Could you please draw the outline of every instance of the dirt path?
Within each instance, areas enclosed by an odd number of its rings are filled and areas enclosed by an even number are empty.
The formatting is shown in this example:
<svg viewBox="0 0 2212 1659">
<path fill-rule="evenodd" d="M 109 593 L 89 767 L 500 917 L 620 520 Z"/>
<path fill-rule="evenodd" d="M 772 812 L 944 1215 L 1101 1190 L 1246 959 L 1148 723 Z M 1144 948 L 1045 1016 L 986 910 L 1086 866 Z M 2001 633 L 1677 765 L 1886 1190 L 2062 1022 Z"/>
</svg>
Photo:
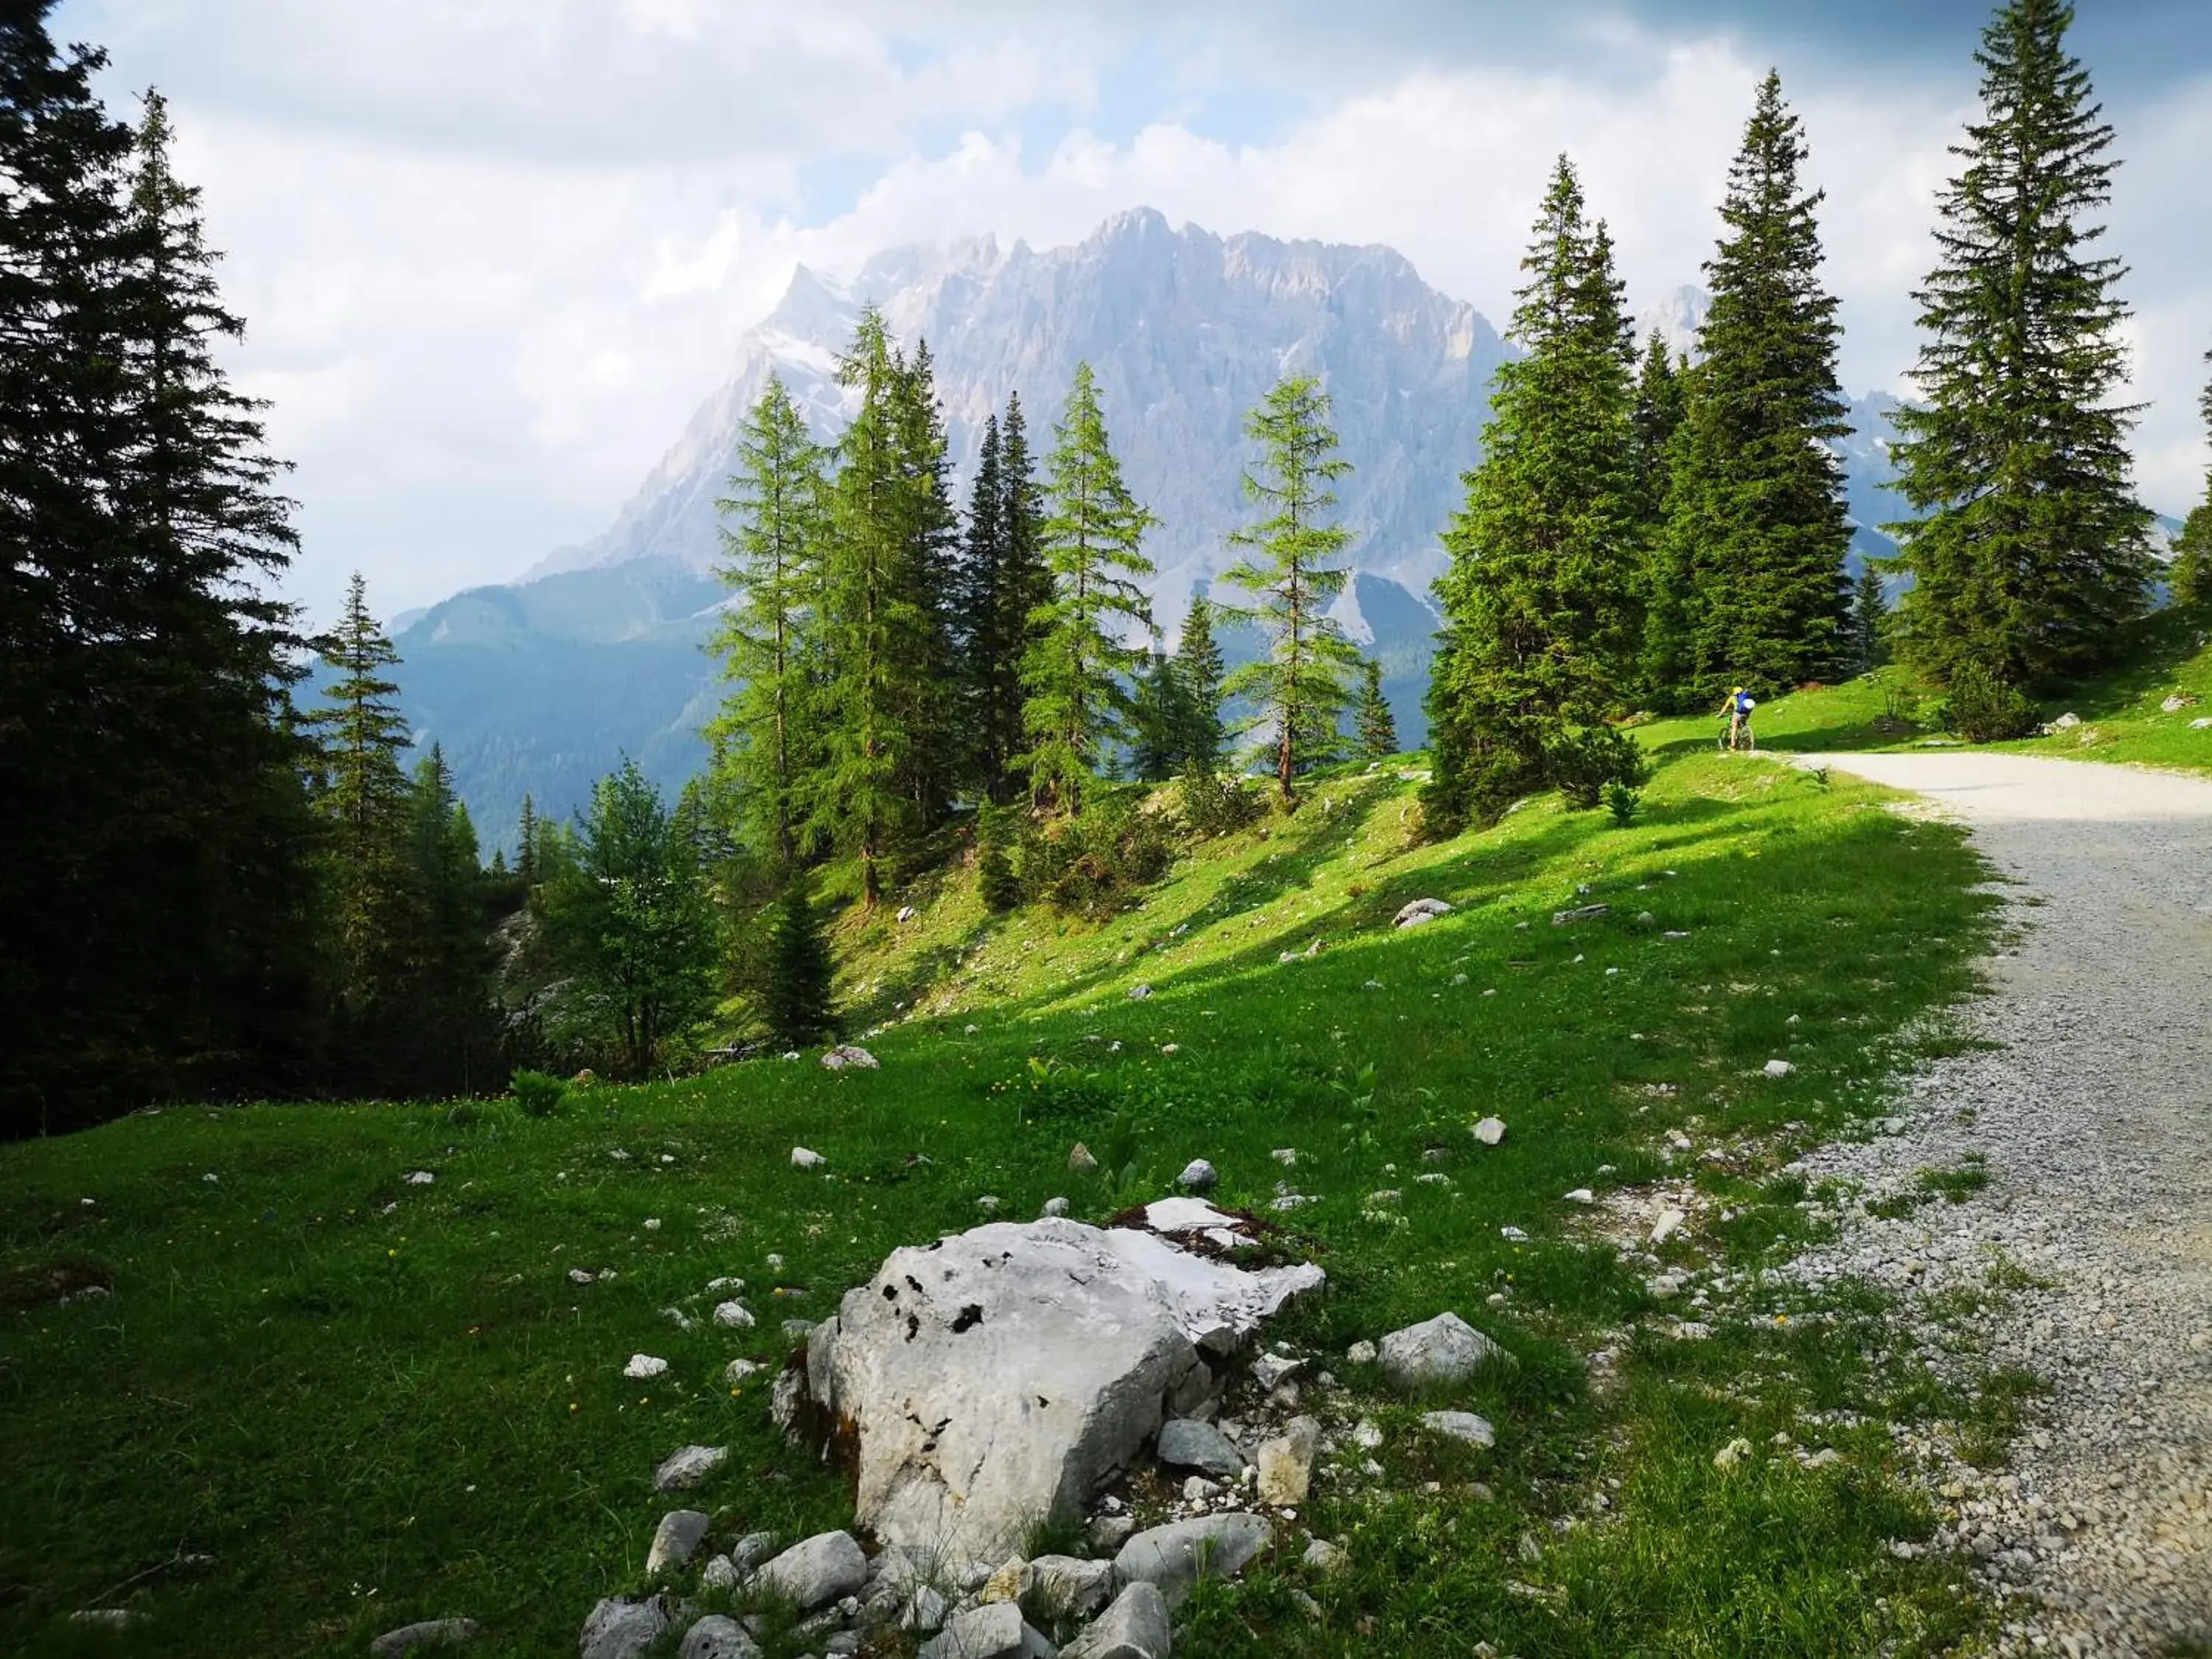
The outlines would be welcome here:
<svg viewBox="0 0 2212 1659">
<path fill-rule="evenodd" d="M 2143 1656 L 2212 1654 L 2212 781 L 2007 754 L 1801 757 L 1921 796 L 1968 824 L 1978 848 L 2012 881 L 2014 938 L 1989 966 L 1992 993 L 1965 1011 L 1971 1033 L 1998 1047 L 1938 1061 L 1913 1081 L 1901 1132 L 1809 1158 L 1814 1172 L 1867 1182 L 1869 1198 L 1910 1190 L 1918 1172 L 1986 1158 L 1989 1185 L 1963 1204 L 1930 1203 L 1889 1221 L 1856 1212 L 1838 1241 L 1799 1266 L 1803 1273 L 1865 1273 L 1915 1295 L 1923 1350 L 1939 1364 L 1960 1364 L 1961 1292 L 1983 1294 L 2007 1261 L 2035 1281 L 1966 1324 L 1990 1364 L 2032 1370 L 2051 1385 L 2004 1471 L 1984 1477 L 1930 1449 L 1948 1522 L 1942 1537 L 1978 1554 L 1984 1582 L 2008 1599 L 2000 1653 Z"/>
</svg>

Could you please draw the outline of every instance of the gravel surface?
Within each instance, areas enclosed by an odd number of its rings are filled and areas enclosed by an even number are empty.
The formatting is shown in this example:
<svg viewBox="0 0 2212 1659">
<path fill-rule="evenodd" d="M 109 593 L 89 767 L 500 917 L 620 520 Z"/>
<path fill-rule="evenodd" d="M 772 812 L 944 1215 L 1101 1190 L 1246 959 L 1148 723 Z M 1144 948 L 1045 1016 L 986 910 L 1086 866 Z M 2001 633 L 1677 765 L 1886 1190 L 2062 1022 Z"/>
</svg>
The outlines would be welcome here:
<svg viewBox="0 0 2212 1659">
<path fill-rule="evenodd" d="M 1957 1461 L 1951 1447 L 1918 1443 L 1946 1521 L 1938 1545 L 1964 1545 L 2004 1608 L 1998 1653 L 2170 1656 L 2212 1650 L 2212 781 L 2020 755 L 1947 754 L 1802 757 L 1917 794 L 1968 824 L 1978 848 L 2010 882 L 2012 937 L 1989 965 L 1990 994 L 1963 1011 L 1969 1034 L 1998 1047 L 1936 1061 L 1913 1079 L 1885 1135 L 1808 1156 L 1808 1174 L 1865 1182 L 1868 1200 L 1911 1191 L 1918 1172 L 1984 1164 L 1989 1184 L 1955 1206 L 1938 1198 L 1887 1221 L 1854 1206 L 1838 1239 L 1795 1265 L 1798 1275 L 1864 1274 L 1908 1291 L 1922 1351 L 1940 1367 L 2024 1367 L 2050 1385 L 2003 1469 L 1984 1474 Z M 1995 1310 L 1962 1313 L 1962 1291 L 1989 1291 L 1993 1271 L 2011 1290 Z"/>
</svg>

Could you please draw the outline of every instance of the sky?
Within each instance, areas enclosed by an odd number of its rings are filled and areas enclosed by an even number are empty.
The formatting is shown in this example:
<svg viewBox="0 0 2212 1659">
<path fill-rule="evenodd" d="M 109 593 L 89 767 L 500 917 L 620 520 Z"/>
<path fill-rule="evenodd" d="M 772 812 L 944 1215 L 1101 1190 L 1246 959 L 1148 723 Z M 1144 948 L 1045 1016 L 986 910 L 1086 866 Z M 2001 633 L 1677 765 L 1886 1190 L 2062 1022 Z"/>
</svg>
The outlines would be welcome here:
<svg viewBox="0 0 2212 1659">
<path fill-rule="evenodd" d="M 1808 129 L 1832 289 L 1844 302 L 1845 389 L 1908 391 L 1915 342 L 1911 290 L 1931 264 L 1934 203 L 1976 97 L 1973 52 L 1988 8 L 1956 0 L 61 0 L 52 32 L 109 52 L 102 93 L 120 110 L 150 85 L 171 100 L 181 174 L 200 185 L 228 298 L 249 325 L 232 366 L 241 386 L 268 399 L 271 448 L 290 461 L 304 547 L 288 586 L 321 620 L 356 568 L 386 616 L 520 571 L 602 529 L 727 372 L 740 334 L 772 308 L 798 263 L 847 273 L 882 247 L 988 233 L 1042 247 L 1079 240 L 1115 210 L 1149 204 L 1180 224 L 1396 246 L 1437 286 L 1504 325 L 1527 230 L 1553 157 L 1571 154 L 1618 240 L 1632 308 L 1698 277 L 1718 228 L 1715 210 L 1757 79 L 1772 65 Z M 2212 8 L 2197 0 L 2087 0 L 2072 38 L 2120 135 L 2106 246 L 2128 260 L 2140 493 L 2175 514 L 2203 496 L 2207 453 L 2196 409 L 2212 310 Z"/>
</svg>

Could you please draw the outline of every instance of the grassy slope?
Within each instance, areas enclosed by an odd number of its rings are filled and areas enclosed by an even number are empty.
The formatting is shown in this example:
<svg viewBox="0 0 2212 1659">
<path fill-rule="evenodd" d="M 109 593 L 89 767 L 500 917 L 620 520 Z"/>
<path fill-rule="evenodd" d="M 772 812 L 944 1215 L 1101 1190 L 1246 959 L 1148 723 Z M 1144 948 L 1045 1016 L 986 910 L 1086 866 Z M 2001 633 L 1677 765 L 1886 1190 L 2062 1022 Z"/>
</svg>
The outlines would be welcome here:
<svg viewBox="0 0 2212 1659">
<path fill-rule="evenodd" d="M 2166 616 L 2157 619 L 2148 647 L 2134 665 L 2045 703 L 2047 720 L 2069 712 L 2080 716 L 2081 726 L 2047 736 L 1986 745 L 1992 750 L 2212 773 L 2212 728 L 2191 729 L 2191 721 L 2212 714 L 2212 648 L 2200 629 Z M 1915 709 L 1927 700 L 1902 670 L 1892 668 L 1840 685 L 1790 696 L 1762 706 L 1755 719 L 1760 747 L 1783 752 L 1912 748 L 1940 732 L 1931 726 L 1885 723 L 1883 716 L 1895 708 Z M 1655 749 L 1685 752 L 1712 747 L 1719 720 L 1690 717 L 1662 721 L 1640 730 L 1644 741 Z M 2177 693 L 2200 700 L 2172 713 L 2160 704 Z"/>
<path fill-rule="evenodd" d="M 1456 1453 L 1394 1431 L 1384 1497 L 1327 1484 L 1300 1522 L 1353 1543 L 1353 1569 L 1312 1589 L 1322 1616 L 1296 1610 L 1297 1552 L 1194 1602 L 1192 1651 L 1212 1656 L 1422 1650 L 1540 1655 L 1797 1655 L 1937 1650 L 1976 1619 L 1942 1563 L 1893 1559 L 1883 1540 L 1923 1534 L 1929 1519 L 1892 1480 L 1887 1431 L 1808 1425 L 1816 1409 L 1965 1419 L 1978 1407 L 1881 1353 L 1872 1304 L 1717 1306 L 1709 1340 L 1661 1340 L 1658 1304 L 1561 1194 L 1659 1176 L 1663 1130 L 1680 1125 L 1725 1158 L 1693 1166 L 1727 1219 L 1666 1249 L 1684 1264 L 1753 1261 L 1818 1224 L 1779 1163 L 1877 1103 L 1881 1079 L 1966 984 L 1989 913 L 1955 830 L 1900 818 L 1858 787 L 1694 754 L 1663 769 L 1634 828 L 1534 802 L 1492 832 L 1409 848 L 1401 827 L 1414 790 L 1395 773 L 1335 781 L 1297 815 L 1194 850 L 1141 908 L 1102 927 L 981 915 L 963 880 L 917 890 L 918 918 L 851 928 L 856 981 L 882 1014 L 918 1001 L 946 1010 L 875 1036 L 879 1073 L 763 1060 L 678 1084 L 590 1091 L 553 1121 L 426 1107 L 176 1109 L 58 1142 L 0 1148 L 0 1651 L 105 1651 L 60 1619 L 105 1594 L 155 1615 L 135 1651 L 230 1656 L 359 1651 L 365 1636 L 414 1617 L 472 1613 L 484 1656 L 565 1652 L 592 1598 L 635 1585 L 659 1510 L 649 1472 L 678 1443 L 730 1443 L 732 1460 L 702 1495 L 728 1526 L 805 1531 L 849 1518 L 842 1483 L 781 1445 L 768 1422 L 765 1379 L 724 1387 L 726 1359 L 781 1358 L 781 1318 L 822 1316 L 893 1246 L 973 1224 L 984 1193 L 1024 1217 L 1056 1193 L 1098 1219 L 1202 1154 L 1220 1166 L 1226 1202 L 1261 1205 L 1285 1173 L 1321 1200 L 1292 1218 L 1331 1285 L 1288 1334 L 1333 1349 L 1451 1307 L 1504 1340 L 1522 1364 L 1459 1400 L 1498 1423 L 1496 1453 Z M 757 1330 L 678 1332 L 662 1309 L 708 1310 L 708 1279 L 742 1275 Z M 1322 1407 L 1410 1419 L 1345 1365 Z M 1119 1191 L 1065 1170 L 1075 1138 L 1130 1165 Z M 112 1279 L 113 1296 L 58 1304 L 40 1290 L 56 1268 Z M 1768 1449 L 1778 1431 L 1847 1453 L 1817 1474 Z M 1398 905 L 1431 894 L 1460 908 L 1431 926 L 1392 933 Z M 1620 1347 L 1620 1389 L 1587 1386 L 1584 1355 Z M 1512 1126 L 1504 1147 L 1483 1152 L 1467 1130 L 1492 1111 Z M 1612 902 L 1607 920 L 1554 929 L 1556 907 Z M 637 1350 L 674 1362 L 651 1384 L 619 1376 Z M 1730 1474 L 1711 1455 L 1740 1433 L 1759 1450 Z M 828 1155 L 826 1176 L 787 1166 L 795 1141 Z M 215 1557 L 118 1590 L 179 1552 Z"/>
</svg>

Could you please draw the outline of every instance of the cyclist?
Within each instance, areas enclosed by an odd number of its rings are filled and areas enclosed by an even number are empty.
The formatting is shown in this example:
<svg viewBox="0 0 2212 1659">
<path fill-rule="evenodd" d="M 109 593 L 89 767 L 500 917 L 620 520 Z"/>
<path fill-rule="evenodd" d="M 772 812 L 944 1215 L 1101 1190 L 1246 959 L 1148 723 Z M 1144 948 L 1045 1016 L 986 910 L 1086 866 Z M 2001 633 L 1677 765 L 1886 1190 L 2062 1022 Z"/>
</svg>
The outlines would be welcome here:
<svg viewBox="0 0 2212 1659">
<path fill-rule="evenodd" d="M 1752 720 L 1756 703 L 1742 686 L 1738 685 L 1729 693 L 1723 712 L 1728 715 L 1729 722 L 1725 744 L 1730 751 L 1741 750 L 1755 752 L 1755 738 L 1753 732 Z"/>
</svg>

